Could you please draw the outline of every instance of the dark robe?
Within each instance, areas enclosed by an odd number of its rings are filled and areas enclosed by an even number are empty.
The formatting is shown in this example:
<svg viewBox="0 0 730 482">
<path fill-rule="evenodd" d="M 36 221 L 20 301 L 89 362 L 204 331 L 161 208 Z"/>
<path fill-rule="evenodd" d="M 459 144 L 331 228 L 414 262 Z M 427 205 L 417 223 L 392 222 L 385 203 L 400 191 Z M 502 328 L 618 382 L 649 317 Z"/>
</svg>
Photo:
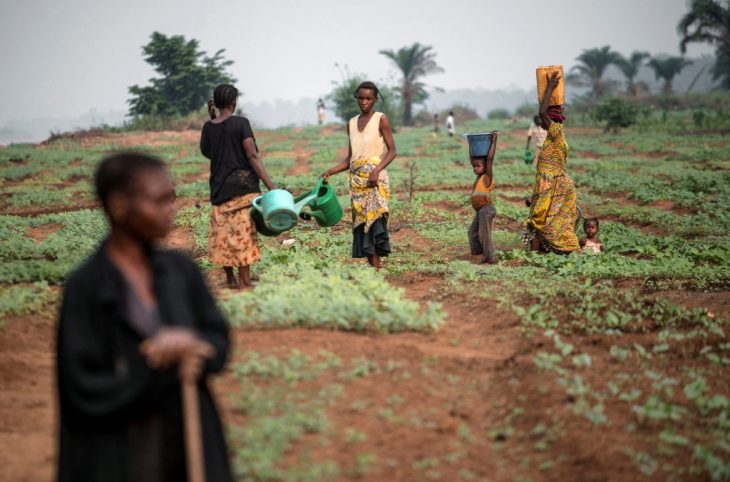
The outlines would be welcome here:
<svg viewBox="0 0 730 482">
<path fill-rule="evenodd" d="M 60 412 L 58 482 L 185 482 L 186 476 L 181 390 L 176 370 L 157 371 L 150 368 L 138 350 L 143 337 L 127 319 L 125 282 L 120 272 L 101 248 L 66 281 L 57 334 L 57 369 Z M 205 374 L 219 372 L 224 366 L 229 346 L 227 323 L 217 309 L 202 275 L 195 264 L 184 255 L 170 251 L 152 249 L 149 253 L 152 266 L 160 320 L 163 325 L 189 327 L 216 348 L 216 357 L 206 362 Z M 198 384 L 206 478 L 207 482 L 232 482 L 226 446 L 218 413 L 205 381 Z"/>
</svg>

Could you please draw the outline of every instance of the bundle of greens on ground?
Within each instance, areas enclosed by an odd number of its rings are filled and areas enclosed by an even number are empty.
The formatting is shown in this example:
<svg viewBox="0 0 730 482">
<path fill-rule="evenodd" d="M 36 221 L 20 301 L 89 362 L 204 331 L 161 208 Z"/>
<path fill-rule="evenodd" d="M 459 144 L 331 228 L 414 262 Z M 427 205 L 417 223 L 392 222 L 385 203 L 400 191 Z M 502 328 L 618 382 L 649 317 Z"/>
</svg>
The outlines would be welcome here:
<svg viewBox="0 0 730 482">
<path fill-rule="evenodd" d="M 382 275 L 363 266 L 343 263 L 320 257 L 314 252 L 306 248 L 294 248 L 269 257 L 265 267 L 260 268 L 260 281 L 253 291 L 230 295 L 221 301 L 222 308 L 234 325 L 271 328 L 298 326 L 309 328 L 323 328 L 367 332 L 433 331 L 443 323 L 443 315 L 438 304 L 430 303 L 422 309 L 418 303 L 407 299 L 403 289 L 391 286 Z"/>
</svg>

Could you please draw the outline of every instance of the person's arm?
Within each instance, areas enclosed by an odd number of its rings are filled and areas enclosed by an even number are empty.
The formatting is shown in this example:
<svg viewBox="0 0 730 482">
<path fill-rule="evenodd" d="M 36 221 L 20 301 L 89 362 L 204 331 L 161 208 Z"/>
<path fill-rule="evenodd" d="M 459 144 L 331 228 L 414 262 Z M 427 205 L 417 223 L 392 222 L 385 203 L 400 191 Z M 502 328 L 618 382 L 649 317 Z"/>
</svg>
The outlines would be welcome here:
<svg viewBox="0 0 730 482">
<path fill-rule="evenodd" d="M 243 144 L 245 154 L 250 164 L 256 173 L 266 186 L 268 190 L 276 189 L 276 185 L 271 181 L 260 157 L 253 137 L 248 137 L 244 139 Z"/>
<path fill-rule="evenodd" d="M 238 118 L 240 134 L 243 139 L 243 147 L 244 153 L 249 163 L 258 176 L 264 183 L 268 190 L 276 189 L 276 185 L 270 179 L 259 154 L 257 146 L 255 141 L 255 137 L 249 121 L 245 118 Z"/>
<path fill-rule="evenodd" d="M 389 164 L 396 158 L 397 154 L 391 127 L 387 117 L 384 113 L 380 119 L 380 132 L 387 148 L 387 153 L 378 165 L 371 172 L 368 182 L 368 187 L 376 187 L 378 184 L 379 175 L 382 170 L 386 169 Z"/>
<path fill-rule="evenodd" d="M 495 130 L 492 133 L 492 140 L 489 151 L 487 156 L 486 165 L 486 173 L 487 179 L 486 186 L 490 186 L 492 182 L 493 176 L 493 162 L 496 150 L 497 140 L 498 140 L 499 132 Z"/>
<path fill-rule="evenodd" d="M 547 130 L 551 126 L 552 122 L 548 115 L 548 111 L 550 99 L 552 93 L 559 83 L 560 77 L 556 71 L 549 77 L 540 107 L 539 113 L 542 123 L 543 128 Z"/>
<path fill-rule="evenodd" d="M 210 159 L 212 155 L 210 151 L 210 142 L 207 134 L 207 130 L 205 124 L 201 132 L 200 147 L 201 152 L 206 158 Z"/>
<path fill-rule="evenodd" d="M 326 180 L 332 175 L 348 170 L 350 165 L 352 155 L 351 146 L 348 140 L 348 153 L 346 158 L 337 164 L 333 167 L 328 169 L 320 176 Z M 347 127 L 348 139 L 349 137 L 349 122 Z"/>
<path fill-rule="evenodd" d="M 586 242 L 586 238 L 581 238 L 579 241 L 579 245 L 581 248 L 585 247 Z"/>
<path fill-rule="evenodd" d="M 525 150 L 529 150 L 531 140 L 532 136 L 533 130 L 532 124 L 528 130 L 527 137 L 527 142 Z"/>
</svg>

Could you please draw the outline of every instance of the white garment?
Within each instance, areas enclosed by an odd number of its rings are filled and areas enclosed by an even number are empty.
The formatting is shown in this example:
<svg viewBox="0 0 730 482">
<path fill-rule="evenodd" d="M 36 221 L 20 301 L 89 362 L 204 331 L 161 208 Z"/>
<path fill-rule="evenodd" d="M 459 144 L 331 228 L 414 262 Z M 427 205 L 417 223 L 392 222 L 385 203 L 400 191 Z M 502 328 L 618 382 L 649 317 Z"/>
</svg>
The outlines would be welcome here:
<svg viewBox="0 0 730 482">
<path fill-rule="evenodd" d="M 540 126 L 537 125 L 533 122 L 528 130 L 527 135 L 535 140 L 535 146 L 541 149 L 547 136 L 547 131 Z"/>
<path fill-rule="evenodd" d="M 595 254 L 600 254 L 602 250 L 602 243 L 590 240 L 591 239 L 586 239 L 584 246 L 581 250 L 582 253 Z"/>
<path fill-rule="evenodd" d="M 451 134 L 455 134 L 455 123 L 453 115 L 449 115 L 446 120 L 446 126 L 447 132 Z"/>
</svg>

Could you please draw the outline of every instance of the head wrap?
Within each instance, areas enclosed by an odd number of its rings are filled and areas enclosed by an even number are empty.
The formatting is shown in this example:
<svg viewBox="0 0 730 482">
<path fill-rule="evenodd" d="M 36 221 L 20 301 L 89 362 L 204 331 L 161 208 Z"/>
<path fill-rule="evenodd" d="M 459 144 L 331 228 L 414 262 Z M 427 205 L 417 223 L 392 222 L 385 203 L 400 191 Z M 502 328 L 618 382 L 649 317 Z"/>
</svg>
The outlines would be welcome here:
<svg viewBox="0 0 730 482">
<path fill-rule="evenodd" d="M 564 122 L 566 118 L 563 113 L 563 109 L 562 106 L 557 105 L 555 106 L 549 106 L 547 113 L 548 117 L 553 121 L 557 122 L 562 123 Z"/>
</svg>

